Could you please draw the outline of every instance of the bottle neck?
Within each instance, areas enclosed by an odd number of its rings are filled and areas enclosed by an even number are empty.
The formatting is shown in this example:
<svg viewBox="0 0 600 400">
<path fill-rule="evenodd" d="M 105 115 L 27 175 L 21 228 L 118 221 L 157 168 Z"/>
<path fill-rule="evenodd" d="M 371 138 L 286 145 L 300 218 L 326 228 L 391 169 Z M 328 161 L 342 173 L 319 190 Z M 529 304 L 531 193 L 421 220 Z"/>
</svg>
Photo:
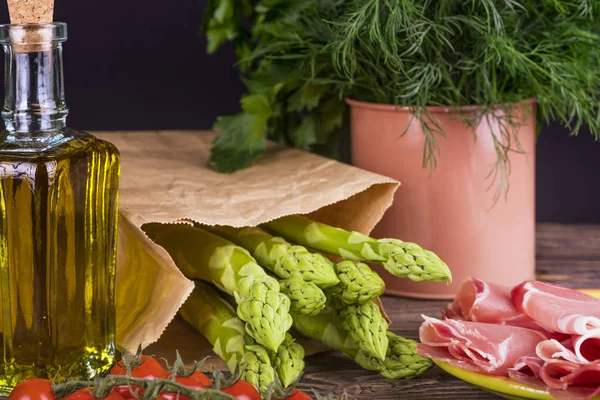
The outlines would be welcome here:
<svg viewBox="0 0 600 400">
<path fill-rule="evenodd" d="M 62 42 L 51 42 L 26 51 L 10 43 L 4 44 L 5 60 L 5 99 L 2 115 L 10 141 L 37 142 L 45 142 L 60 134 L 60 130 L 66 126 L 66 119 L 68 112 L 65 101 L 63 80 L 62 47 Z"/>
</svg>

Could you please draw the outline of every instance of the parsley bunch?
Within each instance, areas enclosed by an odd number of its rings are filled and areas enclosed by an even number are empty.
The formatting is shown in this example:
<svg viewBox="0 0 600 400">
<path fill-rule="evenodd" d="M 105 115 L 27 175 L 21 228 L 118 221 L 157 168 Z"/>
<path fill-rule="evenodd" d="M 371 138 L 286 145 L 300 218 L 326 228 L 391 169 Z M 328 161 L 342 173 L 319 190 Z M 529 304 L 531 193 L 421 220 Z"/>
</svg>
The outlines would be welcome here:
<svg viewBox="0 0 600 400">
<path fill-rule="evenodd" d="M 242 79 L 249 92 L 241 98 L 242 112 L 234 115 L 218 117 L 213 129 L 223 133 L 215 139 L 210 161 L 219 172 L 233 172 L 247 167 L 264 153 L 267 136 L 287 145 L 333 157 L 338 157 L 336 144 L 346 107 L 340 95 L 334 92 L 335 84 L 319 79 L 306 79 L 316 74 L 326 77 L 336 76 L 330 55 L 314 55 L 309 63 L 304 52 L 300 53 L 289 47 L 281 51 L 276 48 L 296 42 L 319 42 L 331 34 L 328 24 L 323 21 L 313 26 L 312 18 L 329 8 L 335 7 L 336 2 L 325 0 L 209 0 L 207 4 L 204 31 L 208 41 L 208 50 L 211 54 L 227 41 L 234 42 Z"/>
<path fill-rule="evenodd" d="M 235 41 L 240 68 L 249 91 L 242 99 L 242 114 L 219 118 L 214 128 L 223 132 L 216 140 L 211 159 L 218 170 L 228 172 L 249 166 L 264 151 L 265 139 L 271 137 L 293 146 L 316 152 L 335 146 L 346 107 L 343 98 L 413 107 L 416 123 L 422 123 L 426 137 L 423 159 L 424 167 L 434 168 L 439 149 L 438 140 L 447 134 L 425 107 L 440 105 L 456 108 L 467 105 L 480 105 L 484 108 L 475 115 L 463 115 L 467 124 L 483 118 L 497 118 L 500 125 L 495 142 L 498 160 L 491 175 L 504 187 L 510 170 L 508 152 L 520 150 L 517 133 L 520 121 L 512 110 L 516 102 L 537 98 L 539 122 L 550 119 L 557 120 L 575 135 L 585 123 L 596 138 L 600 137 L 600 118 L 597 108 L 600 96 L 600 0 L 264 0 L 260 1 L 210 0 L 205 31 L 212 51 L 225 41 Z M 494 112 L 500 106 L 504 113 Z"/>
</svg>

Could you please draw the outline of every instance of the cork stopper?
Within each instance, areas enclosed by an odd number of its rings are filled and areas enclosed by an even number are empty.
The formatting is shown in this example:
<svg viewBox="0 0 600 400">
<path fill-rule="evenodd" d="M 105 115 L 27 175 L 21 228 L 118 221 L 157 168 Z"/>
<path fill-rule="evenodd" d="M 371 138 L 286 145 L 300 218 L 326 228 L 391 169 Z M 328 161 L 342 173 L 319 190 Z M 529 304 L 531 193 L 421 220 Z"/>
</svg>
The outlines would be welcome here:
<svg viewBox="0 0 600 400">
<path fill-rule="evenodd" d="M 53 22 L 54 5 L 54 0 L 7 0 L 11 25 L 40 24 L 47 24 Z M 32 29 L 24 29 L 15 37 L 11 37 L 11 41 L 14 43 L 13 47 L 14 51 L 21 52 L 30 52 L 47 50 L 51 45 L 51 29 L 40 30 Z"/>
<path fill-rule="evenodd" d="M 49 23 L 53 22 L 54 0 L 7 0 L 8 4 L 10 20 L 11 24 L 28 24 L 32 23 L 36 24 L 43 23 Z"/>
</svg>

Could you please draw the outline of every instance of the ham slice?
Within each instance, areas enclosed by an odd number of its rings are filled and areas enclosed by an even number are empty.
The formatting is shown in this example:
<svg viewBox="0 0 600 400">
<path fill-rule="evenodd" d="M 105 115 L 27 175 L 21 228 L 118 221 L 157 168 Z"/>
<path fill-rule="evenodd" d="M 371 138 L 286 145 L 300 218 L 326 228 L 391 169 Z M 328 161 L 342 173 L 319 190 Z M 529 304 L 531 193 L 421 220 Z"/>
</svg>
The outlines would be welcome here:
<svg viewBox="0 0 600 400">
<path fill-rule="evenodd" d="M 542 359 L 546 361 L 557 359 L 561 359 L 567 361 L 578 364 L 586 364 L 598 361 L 600 363 L 600 340 L 595 338 L 591 338 L 583 336 L 574 336 L 570 339 L 562 342 L 552 339 L 540 342 L 536 348 L 536 354 Z"/>
<path fill-rule="evenodd" d="M 594 398 L 600 394 L 600 388 L 592 386 L 571 387 L 567 390 L 562 390 L 549 388 L 547 389 L 550 395 L 554 398 L 561 400 L 589 400 Z"/>
<path fill-rule="evenodd" d="M 545 362 L 540 371 L 540 376 L 543 381 L 551 390 L 551 394 L 555 397 L 562 399 L 577 399 L 586 400 L 592 398 L 600 393 L 600 364 L 596 363 L 591 363 L 583 365 L 564 360 L 551 360 Z"/>
<path fill-rule="evenodd" d="M 512 379 L 516 381 L 541 390 L 545 390 L 546 386 L 540 379 L 540 371 L 544 363 L 544 361 L 535 355 L 529 355 L 518 358 L 513 367 L 508 370 L 508 376 Z"/>
<path fill-rule="evenodd" d="M 462 284 L 453 302 L 442 311 L 443 320 L 423 316 L 425 320 L 420 329 L 420 343 L 417 348 L 419 354 L 443 361 L 460 368 L 490 375 L 502 375 L 535 388 L 548 390 L 552 396 L 564 400 L 586 400 L 600 395 L 600 299 L 565 287 L 536 281 L 526 281 L 512 289 L 471 278 Z"/>
<path fill-rule="evenodd" d="M 600 299 L 588 295 L 571 289 L 552 284 L 536 281 L 526 281 L 512 289 L 511 296 L 514 304 L 525 314 L 547 329 L 556 332 L 595 338 L 600 337 Z"/>
<path fill-rule="evenodd" d="M 562 360 L 577 364 L 589 363 L 586 359 L 580 357 L 575 353 L 571 339 L 561 342 L 553 339 L 549 339 L 539 343 L 536 348 L 536 355 L 544 361 Z"/>
<path fill-rule="evenodd" d="M 511 296 L 511 288 L 503 286 L 485 282 L 476 278 L 471 277 L 461 284 L 453 302 L 448 305 L 442 312 L 442 317 L 449 319 L 457 319 L 476 322 L 495 323 L 505 325 L 509 325 L 548 332 L 542 326 L 526 315 L 513 304 Z"/>
<path fill-rule="evenodd" d="M 544 361 L 536 355 L 528 355 L 519 358 L 515 363 L 514 367 L 509 370 L 509 376 L 511 372 L 518 372 L 535 378 L 539 378 L 539 373 Z"/>
<path fill-rule="evenodd" d="M 575 336 L 571 339 L 561 343 L 552 339 L 540 342 L 536 348 L 536 353 L 544 363 L 539 371 L 539 376 L 548 387 L 554 397 L 565 400 L 588 399 L 600 394 L 600 362 L 595 341 L 581 336 Z"/>
<path fill-rule="evenodd" d="M 510 288 L 482 281 L 472 277 L 462 283 L 454 299 L 443 312 L 444 318 L 461 319 L 477 322 L 500 322 L 507 321 L 523 317 L 523 313 L 512 303 Z"/>
<path fill-rule="evenodd" d="M 444 361 L 456 366 L 490 374 L 501 375 L 506 375 L 520 357 L 535 354 L 535 348 L 539 342 L 548 338 L 541 332 L 519 327 L 449 319 L 443 320 L 422 316 L 425 320 L 420 329 L 420 343 L 417 349 L 421 355 Z"/>
<path fill-rule="evenodd" d="M 592 331 L 588 334 L 583 336 L 573 336 L 572 340 L 572 344 L 574 352 L 580 361 L 587 362 L 600 362 L 600 339 L 597 332 Z"/>
</svg>

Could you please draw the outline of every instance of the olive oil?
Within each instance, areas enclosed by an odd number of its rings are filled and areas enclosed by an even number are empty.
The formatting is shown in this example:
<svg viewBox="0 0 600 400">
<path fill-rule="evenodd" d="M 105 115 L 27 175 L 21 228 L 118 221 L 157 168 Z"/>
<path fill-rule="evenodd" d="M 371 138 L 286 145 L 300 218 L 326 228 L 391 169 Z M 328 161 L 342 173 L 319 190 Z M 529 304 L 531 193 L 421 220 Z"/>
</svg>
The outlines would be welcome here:
<svg viewBox="0 0 600 400">
<path fill-rule="evenodd" d="M 85 134 L 74 133 L 75 139 L 42 154 L 0 154 L 0 271 L 2 314 L 1 324 L 3 345 L 0 349 L 4 379 L 0 378 L 0 386 L 11 386 L 18 380 L 31 376 L 89 376 L 110 363 L 114 353 L 114 293 L 116 240 L 116 210 L 119 169 L 119 156 L 113 146 Z"/>
<path fill-rule="evenodd" d="M 111 144 L 84 132 L 76 131 L 65 126 L 67 112 L 62 87 L 62 59 L 60 42 L 66 38 L 65 24 L 45 24 L 28 26 L 0 25 L 0 39 L 7 54 L 7 87 L 3 116 L 7 130 L 0 135 L 0 395 L 6 395 L 18 382 L 31 377 L 58 379 L 69 377 L 88 379 L 108 369 L 112 363 L 115 351 L 115 288 L 119 175 L 120 165 L 118 150 Z M 16 52 L 14 38 L 26 38 L 28 29 L 35 33 L 35 48 Z M 40 36 L 49 38 L 45 46 L 40 46 Z"/>
</svg>

